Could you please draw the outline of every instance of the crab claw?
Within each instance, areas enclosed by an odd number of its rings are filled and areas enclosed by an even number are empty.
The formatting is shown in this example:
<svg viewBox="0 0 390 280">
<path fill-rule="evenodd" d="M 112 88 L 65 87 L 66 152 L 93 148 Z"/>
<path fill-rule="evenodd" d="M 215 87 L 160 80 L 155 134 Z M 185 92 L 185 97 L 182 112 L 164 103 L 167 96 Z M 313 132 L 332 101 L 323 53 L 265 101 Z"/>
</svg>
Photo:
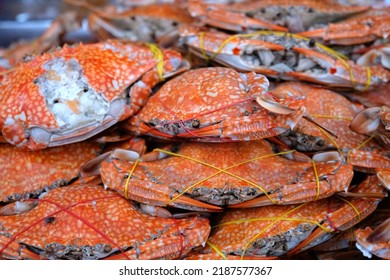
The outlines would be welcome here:
<svg viewBox="0 0 390 280">
<path fill-rule="evenodd" d="M 371 42 L 378 38 L 387 38 L 389 30 L 390 17 L 386 14 L 378 14 L 376 15 L 360 16 L 336 23 L 331 23 L 324 28 L 305 31 L 298 34 L 305 37 L 322 39 L 332 44 L 345 45 L 362 44 Z"/>
<path fill-rule="evenodd" d="M 390 108 L 386 106 L 380 107 L 373 107 L 365 109 L 361 111 L 355 116 L 350 125 L 351 130 L 361 134 L 373 135 L 382 143 L 386 146 L 390 146 Z"/>
<path fill-rule="evenodd" d="M 354 232 L 357 241 L 356 246 L 365 256 L 370 258 L 374 255 L 384 259 L 390 259 L 390 217 L 382 223 L 376 228 L 372 229 L 368 227 L 364 229 L 359 229 Z"/>
</svg>

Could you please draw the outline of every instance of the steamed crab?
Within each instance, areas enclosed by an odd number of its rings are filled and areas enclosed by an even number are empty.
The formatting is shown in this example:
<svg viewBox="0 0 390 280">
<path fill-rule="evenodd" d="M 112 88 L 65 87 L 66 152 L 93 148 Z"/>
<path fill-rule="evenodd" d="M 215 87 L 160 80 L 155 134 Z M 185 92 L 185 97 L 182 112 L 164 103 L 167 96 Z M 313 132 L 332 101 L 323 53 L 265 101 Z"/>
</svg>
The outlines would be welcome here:
<svg viewBox="0 0 390 280">
<path fill-rule="evenodd" d="M 341 5 L 334 1 L 298 0 L 264 0 L 260 1 L 250 0 L 227 4 L 204 4 L 203 10 L 207 11 L 212 10 L 218 11 L 212 16 L 211 20 L 216 21 L 219 26 L 226 27 L 234 26 L 241 27 L 242 30 L 259 28 L 255 25 L 246 24 L 253 22 L 257 23 L 269 22 L 267 28 L 272 24 L 287 27 L 290 32 L 300 32 L 306 30 L 310 27 L 317 24 L 325 24 L 334 21 L 340 20 L 347 17 L 370 9 L 370 6 L 347 6 Z M 197 1 L 189 1 L 197 3 Z"/>
<path fill-rule="evenodd" d="M 240 73 L 230 68 L 216 67 L 209 67 L 191 70 L 165 83 L 148 101 L 145 107 L 140 110 L 138 114 L 128 120 L 126 128 L 139 134 L 146 134 L 162 138 L 171 139 L 188 138 L 193 140 L 209 142 L 222 142 L 260 139 L 277 135 L 293 127 L 303 118 L 308 117 L 305 108 L 298 105 L 304 101 L 299 97 L 294 99 L 286 96 L 277 100 L 267 93 L 269 82 L 265 76 L 254 73 Z M 287 108 L 294 105 L 296 109 Z"/>
<path fill-rule="evenodd" d="M 309 201 L 327 197 L 334 193 L 347 190 L 353 175 L 352 166 L 343 164 L 339 161 L 315 162 L 306 157 L 302 159 L 292 151 L 287 151 L 279 153 L 274 152 L 271 145 L 266 140 L 228 143 L 200 143 L 192 142 L 180 144 L 175 148 L 176 152 L 159 149 L 138 160 L 129 155 L 124 151 L 117 151 L 101 163 L 100 173 L 104 184 L 106 188 L 113 189 L 130 199 L 157 206 L 171 206 L 187 209 L 215 211 L 221 208 L 215 206 L 249 207 L 273 204 L 291 204 Z"/>
<path fill-rule="evenodd" d="M 38 196 L 41 192 L 66 185 L 78 177 L 79 170 L 83 164 L 99 155 L 102 151 L 101 144 L 94 142 L 82 142 L 36 151 L 26 151 L 18 149 L 10 144 L 4 143 L 0 144 L 0 166 L 2 166 L 0 173 L 2 180 L 2 185 L 0 191 L 0 202 L 6 202 L 22 200 Z"/>
<path fill-rule="evenodd" d="M 120 121 L 129 117 L 138 111 L 148 99 L 152 87 L 164 78 L 189 68 L 187 64 L 183 62 L 181 55 L 175 51 L 169 50 L 161 50 L 153 46 L 114 40 L 92 44 L 81 44 L 74 46 L 67 46 L 38 56 L 27 62 L 19 64 L 3 76 L 0 88 L 2 93 L 0 99 L 0 127 L 3 137 L 10 143 L 19 147 L 34 150 L 80 141 L 90 137 Z"/>
<path fill-rule="evenodd" d="M 30 204 L 18 214 L 20 204 L 9 204 L 0 209 L 0 257 L 8 259 L 175 259 L 185 256 L 193 247 L 202 246 L 206 241 L 210 230 L 209 221 L 199 216 L 195 216 L 181 219 L 152 217 L 139 211 L 132 202 L 126 200 L 114 192 L 105 190 L 99 186 L 89 185 L 73 185 L 68 187 L 53 190 L 37 200 L 25 202 Z"/>
<path fill-rule="evenodd" d="M 345 231 L 362 220 L 375 210 L 378 204 L 385 195 L 383 188 L 379 185 L 376 177 L 370 177 L 359 186 L 353 192 L 357 194 L 362 193 L 368 193 L 377 194 L 377 198 L 356 198 L 342 199 L 335 196 L 325 199 L 297 205 L 275 205 L 246 209 L 235 209 L 224 212 L 221 218 L 213 227 L 206 246 L 197 253 L 192 253 L 186 258 L 193 259 L 222 259 L 239 258 L 243 259 L 250 258 L 267 258 L 289 256 L 308 249 L 329 239 L 337 232 Z"/>
<path fill-rule="evenodd" d="M 222 32 L 206 31 L 193 27 L 180 27 L 181 40 L 195 55 L 208 60 L 243 71 L 254 71 L 273 78 L 288 80 L 296 79 L 324 85 L 334 88 L 355 89 L 362 91 L 387 83 L 390 79 L 390 72 L 382 67 L 378 66 L 372 67 L 365 67 L 359 65 L 333 50 L 312 40 L 295 34 L 272 31 L 260 31 L 255 33 L 230 35 Z"/>
<path fill-rule="evenodd" d="M 337 137 L 332 136 L 318 126 L 303 120 L 293 129 L 286 132 L 276 137 L 288 146 L 303 152 L 312 152 L 337 150 L 345 159 L 357 169 L 367 172 L 376 172 L 380 169 L 390 170 L 390 163 L 389 150 L 383 147 L 376 141 L 367 136 L 356 133 L 350 129 L 351 121 L 355 118 L 356 112 L 354 104 L 341 95 L 333 91 L 303 83 L 297 82 L 290 82 L 281 84 L 271 91 L 275 96 L 288 94 L 292 95 L 305 96 L 307 111 L 314 118 L 316 122 L 326 127 L 335 133 Z M 361 123 L 361 129 L 368 129 L 374 127 L 368 121 Z M 321 102 L 318 102 L 318 98 L 321 98 Z"/>
<path fill-rule="evenodd" d="M 85 7 L 92 12 L 88 17 L 88 28 L 98 39 L 117 38 L 126 39 L 134 41 L 147 42 L 156 42 L 168 40 L 180 25 L 185 25 L 197 22 L 184 8 L 176 4 L 168 3 L 152 3 L 119 9 L 119 7 L 107 6 L 99 9 L 86 1 L 65 0 L 68 4 Z"/>
</svg>

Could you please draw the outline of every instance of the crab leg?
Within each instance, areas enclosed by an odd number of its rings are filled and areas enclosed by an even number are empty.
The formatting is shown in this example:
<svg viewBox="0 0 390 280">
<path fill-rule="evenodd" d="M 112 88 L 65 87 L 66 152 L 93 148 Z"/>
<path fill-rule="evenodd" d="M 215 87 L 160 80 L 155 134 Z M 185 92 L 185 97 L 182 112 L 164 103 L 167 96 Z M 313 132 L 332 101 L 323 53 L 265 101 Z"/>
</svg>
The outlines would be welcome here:
<svg viewBox="0 0 390 280">
<path fill-rule="evenodd" d="M 386 38 L 389 31 L 390 18 L 388 15 L 382 14 L 383 15 L 378 15 L 362 17 L 358 17 L 355 19 L 351 19 L 337 23 L 331 23 L 324 28 L 305 31 L 298 34 L 305 37 L 322 39 L 332 44 L 344 45 L 361 44 L 371 42 L 378 38 Z"/>
<path fill-rule="evenodd" d="M 355 225 L 374 211 L 381 200 L 381 198 L 352 198 L 347 200 L 342 199 L 344 205 L 335 211 L 327 215 L 322 226 L 326 228 L 331 232 L 339 231 L 343 231 Z M 288 253 L 289 256 L 300 252 L 317 244 L 318 244 L 318 240 L 323 241 L 332 235 L 328 233 L 321 228 L 317 228 L 309 237 Z M 380 185 L 378 179 L 373 176 L 367 178 L 364 182 L 359 185 L 356 191 L 358 193 L 362 192 L 365 193 L 371 192 L 381 194 L 383 195 L 385 190 Z"/>
<path fill-rule="evenodd" d="M 358 90 L 365 90 L 371 86 L 374 82 L 373 81 L 378 78 L 386 82 L 390 79 L 390 73 L 384 69 L 381 71 L 377 68 L 370 68 L 357 65 L 353 62 L 335 58 L 319 52 L 305 48 L 294 47 L 293 50 L 312 59 L 313 60 L 326 70 L 324 74 L 313 73 L 309 72 L 303 72 L 293 71 L 285 73 L 285 75 L 315 83 L 326 84 L 331 84 L 335 87 L 349 88 L 352 87 Z"/>
<path fill-rule="evenodd" d="M 242 13 L 237 12 L 229 11 L 198 2 L 190 1 L 188 8 L 192 16 L 196 17 L 200 17 L 202 21 L 206 24 L 211 26 L 228 30 L 233 31 L 239 32 L 247 30 L 261 30 L 263 29 L 270 30 L 287 31 L 288 29 L 279 25 L 271 23 L 271 22 L 254 18 L 249 17 Z"/>
</svg>

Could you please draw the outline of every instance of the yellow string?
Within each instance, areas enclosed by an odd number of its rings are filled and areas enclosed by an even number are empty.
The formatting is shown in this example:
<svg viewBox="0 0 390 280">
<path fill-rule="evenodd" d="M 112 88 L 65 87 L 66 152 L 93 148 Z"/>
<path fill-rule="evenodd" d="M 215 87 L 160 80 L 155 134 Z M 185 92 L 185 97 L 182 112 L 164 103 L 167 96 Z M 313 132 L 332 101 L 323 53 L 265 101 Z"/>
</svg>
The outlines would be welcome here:
<svg viewBox="0 0 390 280">
<path fill-rule="evenodd" d="M 361 214 L 355 206 L 349 201 L 341 197 L 337 197 L 346 203 L 353 208 L 353 209 L 356 213 L 358 218 L 359 223 L 361 220 Z"/>
<path fill-rule="evenodd" d="M 371 81 L 371 71 L 369 67 L 366 67 L 367 77 L 366 85 L 365 86 L 362 90 L 363 91 L 365 91 L 370 87 L 371 83 L 370 85 Z"/>
<path fill-rule="evenodd" d="M 334 119 L 338 120 L 342 120 L 351 121 L 352 119 L 353 118 L 345 117 L 337 116 L 325 115 L 321 115 L 311 114 L 312 117 L 323 118 Z"/>
<path fill-rule="evenodd" d="M 328 133 L 323 129 L 319 127 L 317 127 L 329 140 L 337 149 L 337 151 L 338 151 L 340 155 L 344 155 L 343 154 L 338 144 L 331 136 L 332 135 L 328 135 L 330 134 Z"/>
<path fill-rule="evenodd" d="M 156 65 L 157 71 L 157 73 L 160 81 L 162 81 L 164 80 L 163 75 L 163 65 L 164 63 L 163 58 L 163 54 L 161 50 L 156 44 L 150 43 L 146 43 L 147 47 L 148 46 L 157 62 L 157 67 Z"/>
<path fill-rule="evenodd" d="M 227 225 L 243 223 L 261 221 L 270 221 L 278 219 L 276 220 L 278 221 L 289 221 L 308 222 L 317 225 L 318 227 L 327 232 L 331 232 L 332 231 L 318 222 L 313 220 L 306 219 L 292 218 L 283 218 L 283 216 L 279 217 L 259 218 L 246 219 L 238 220 L 227 222 L 217 225 L 216 225 L 211 228 L 215 228 Z"/>
<path fill-rule="evenodd" d="M 129 199 L 128 196 L 128 191 L 129 181 L 136 167 L 139 162 L 139 158 L 137 158 L 132 167 L 132 168 L 129 173 L 125 184 L 124 190 L 125 198 L 128 199 Z"/>
<path fill-rule="evenodd" d="M 317 200 L 319 198 L 320 192 L 320 183 L 317 170 L 316 167 L 315 162 L 312 158 L 311 162 L 313 167 L 313 169 L 316 181 L 317 188 L 316 195 L 315 199 L 313 200 Z"/>
<path fill-rule="evenodd" d="M 350 163 L 350 154 L 352 151 L 353 150 L 357 150 L 364 146 L 364 145 L 370 141 L 374 138 L 374 135 L 371 136 L 359 145 L 354 149 L 349 150 L 347 156 L 347 162 Z"/>
<path fill-rule="evenodd" d="M 205 243 L 207 244 L 218 254 L 225 260 L 227 260 L 227 258 L 225 254 L 224 255 L 220 249 L 210 242 L 208 241 Z"/>
<path fill-rule="evenodd" d="M 268 229 L 276 223 L 276 222 L 286 220 L 290 220 L 289 218 L 285 218 L 285 216 L 296 210 L 297 210 L 307 204 L 308 203 L 304 203 L 300 205 L 299 205 L 296 207 L 286 212 L 286 213 L 279 217 L 273 217 L 268 219 L 273 220 L 275 221 L 263 229 L 251 239 L 249 241 L 244 247 L 241 257 L 242 260 L 244 258 L 245 252 L 250 244 L 252 243 L 262 234 Z M 332 231 L 330 231 L 321 225 L 320 225 L 316 222 L 311 221 L 311 220 L 306 220 L 308 221 L 320 226 L 324 231 L 330 232 Z M 302 219 L 295 219 L 298 221 L 307 221 L 303 219 Z"/>
<path fill-rule="evenodd" d="M 199 35 L 199 42 L 200 50 L 205 61 L 208 62 L 209 60 L 210 59 L 205 50 L 204 44 L 204 40 L 205 32 L 200 32 Z"/>
<path fill-rule="evenodd" d="M 257 160 L 269 157 L 277 156 L 294 152 L 294 150 L 292 150 L 271 154 L 265 155 L 244 161 L 228 167 L 224 169 L 222 169 L 202 161 L 191 157 L 179 154 L 169 151 L 157 148 L 153 150 L 160 152 L 170 155 L 179 157 L 193 161 L 204 165 L 219 171 L 208 176 L 193 184 L 185 189 L 179 194 L 170 200 L 167 204 L 169 204 L 173 202 L 197 185 L 221 173 L 224 173 L 249 184 L 257 188 L 266 195 L 265 196 L 273 203 L 277 205 L 276 201 L 272 199 L 262 187 L 248 180 L 228 171 L 230 169 L 243 164 Z"/>
</svg>

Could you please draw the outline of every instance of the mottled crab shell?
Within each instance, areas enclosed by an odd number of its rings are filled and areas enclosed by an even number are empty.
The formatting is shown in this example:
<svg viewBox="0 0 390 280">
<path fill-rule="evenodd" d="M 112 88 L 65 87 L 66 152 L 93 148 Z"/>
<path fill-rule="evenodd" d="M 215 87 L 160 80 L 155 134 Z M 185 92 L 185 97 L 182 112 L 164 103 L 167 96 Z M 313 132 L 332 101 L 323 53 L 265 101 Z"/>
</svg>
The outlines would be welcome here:
<svg viewBox="0 0 390 280">
<path fill-rule="evenodd" d="M 164 205 L 168 204 L 176 207 L 185 208 L 189 206 L 171 198 L 176 192 L 194 199 L 220 206 L 234 205 L 239 203 L 256 201 L 259 205 L 299 203 L 329 196 L 335 192 L 347 190 L 353 175 L 352 166 L 348 165 L 343 165 L 339 162 L 321 163 L 316 163 L 316 171 L 319 179 L 317 184 L 315 171 L 312 162 L 302 162 L 288 159 L 274 152 L 271 145 L 265 140 L 228 143 L 203 143 L 189 142 L 180 146 L 175 155 L 156 160 L 136 163 L 118 159 L 102 162 L 101 167 L 101 176 L 106 187 L 116 190 L 132 199 L 145 203 Z M 129 170 L 133 170 L 130 180 L 128 178 Z"/>
<path fill-rule="evenodd" d="M 28 62 L 19 64 L 11 71 L 2 78 L 0 102 L 0 128 L 5 139 L 12 144 L 33 150 L 80 141 L 94 135 L 136 112 L 146 101 L 148 95 L 134 98 L 132 90 L 127 92 L 128 88 L 141 78 L 145 74 L 155 68 L 158 62 L 164 63 L 163 71 L 172 71 L 181 65 L 181 56 L 177 52 L 166 50 L 161 53 L 161 57 L 157 58 L 150 48 L 139 44 L 112 40 L 94 44 L 81 44 L 74 46 L 67 46 L 34 58 Z M 159 78 L 139 81 L 137 87 L 147 89 L 155 84 L 147 84 Z"/>
<path fill-rule="evenodd" d="M 326 241 L 336 232 L 345 231 L 365 218 L 375 210 L 382 198 L 368 198 L 364 197 L 343 199 L 333 196 L 329 198 L 302 204 L 290 205 L 274 205 L 255 208 L 231 210 L 225 212 L 219 221 L 212 228 L 212 232 L 207 242 L 207 246 L 202 250 L 202 254 L 197 254 L 192 258 L 217 259 L 227 259 L 230 255 L 244 257 L 276 257 L 291 254 L 295 250 L 305 250 Z M 362 194 L 367 193 L 375 193 L 383 197 L 384 191 L 373 176 L 370 182 L 366 181 L 353 192 Z"/>
<path fill-rule="evenodd" d="M 383 149 L 378 142 L 373 139 L 369 140 L 368 136 L 359 134 L 353 131 L 350 127 L 352 121 L 356 115 L 356 111 L 353 104 L 346 98 L 336 92 L 326 89 L 299 82 L 287 82 L 281 84 L 271 91 L 275 96 L 287 94 L 301 96 L 305 96 L 307 112 L 314 118 L 316 122 L 333 132 L 337 137 L 333 137 L 317 126 L 305 120 L 300 121 L 293 130 L 289 130 L 277 137 L 291 148 L 306 152 L 313 152 L 336 149 L 345 156 L 349 163 L 360 169 L 365 170 L 378 168 L 385 169 L 390 169 L 390 159 L 388 155 L 388 149 Z M 317 102 L 320 95 L 322 102 Z"/>
<path fill-rule="evenodd" d="M 212 142 L 224 142 L 260 139 L 277 135 L 295 126 L 305 113 L 305 108 L 297 106 L 301 101 L 301 97 L 293 100 L 287 96 L 276 101 L 272 100 L 275 104 L 287 107 L 293 103 L 298 109 L 293 109 L 286 114 L 272 112 L 259 104 L 264 97 L 272 99 L 271 95 L 267 94 L 269 82 L 265 76 L 253 72 L 245 73 L 238 72 L 231 68 L 223 67 L 207 67 L 205 68 L 193 69 L 182 74 L 167 82 L 150 98 L 145 106 L 134 116 L 128 120 L 129 129 L 139 134 L 147 134 L 156 137 L 172 139 L 177 138 L 187 138 L 195 141 Z"/>
<path fill-rule="evenodd" d="M 86 162 L 94 158 L 100 154 L 102 150 L 101 145 L 95 142 L 81 142 L 72 144 L 35 151 L 25 151 L 6 143 L 0 144 L 0 176 L 2 180 L 0 191 L 0 202 L 7 202 L 21 200 L 39 195 L 42 191 L 51 189 L 65 185 L 77 177 L 81 166 Z"/>
<path fill-rule="evenodd" d="M 155 217 L 139 212 L 131 202 L 110 191 L 99 186 L 87 185 L 73 185 L 71 186 L 52 190 L 38 200 L 36 206 L 28 211 L 17 215 L 0 216 L 0 258 L 33 258 L 56 259 L 101 259 L 106 257 L 132 259 L 174 259 L 186 255 L 193 247 L 200 246 L 205 243 L 210 231 L 209 220 L 198 216 L 180 219 L 167 219 Z"/>
</svg>

